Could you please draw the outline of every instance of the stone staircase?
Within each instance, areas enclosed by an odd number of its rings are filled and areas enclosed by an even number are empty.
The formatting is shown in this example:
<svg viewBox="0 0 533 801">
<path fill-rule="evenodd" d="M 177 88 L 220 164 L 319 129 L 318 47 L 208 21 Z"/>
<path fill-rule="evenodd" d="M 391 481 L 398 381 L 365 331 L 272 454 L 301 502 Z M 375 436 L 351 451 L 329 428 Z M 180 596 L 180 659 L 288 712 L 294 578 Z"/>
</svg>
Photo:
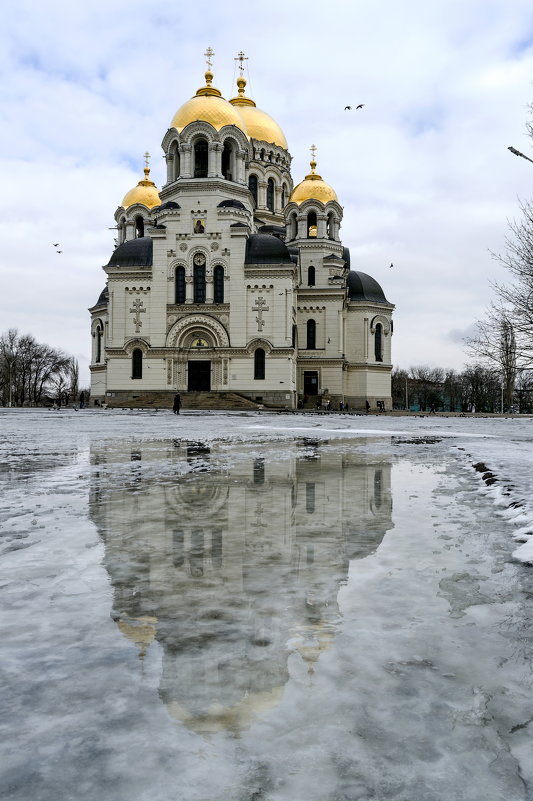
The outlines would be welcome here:
<svg viewBox="0 0 533 801">
<path fill-rule="evenodd" d="M 201 410 L 256 410 L 267 407 L 262 404 L 257 403 L 237 393 L 229 392 L 180 392 L 182 409 Z M 172 409 L 175 391 L 154 391 L 145 393 L 137 393 L 127 398 L 109 398 L 108 408 L 116 408 L 131 409 L 135 408 L 152 409 Z"/>
</svg>

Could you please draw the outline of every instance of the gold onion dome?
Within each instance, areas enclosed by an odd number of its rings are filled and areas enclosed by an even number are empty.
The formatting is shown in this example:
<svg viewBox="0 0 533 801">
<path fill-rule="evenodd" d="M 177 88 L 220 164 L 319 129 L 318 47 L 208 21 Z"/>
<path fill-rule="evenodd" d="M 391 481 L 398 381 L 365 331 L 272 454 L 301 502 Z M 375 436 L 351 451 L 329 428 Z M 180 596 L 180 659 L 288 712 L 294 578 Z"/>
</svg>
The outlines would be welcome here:
<svg viewBox="0 0 533 801">
<path fill-rule="evenodd" d="M 288 149 L 287 141 L 283 132 L 280 127 L 267 113 L 256 107 L 255 103 L 252 99 L 245 96 L 244 92 L 246 84 L 246 79 L 241 75 L 237 80 L 238 92 L 238 96 L 233 98 L 229 101 L 233 106 L 237 107 L 246 124 L 248 136 L 257 140 L 272 143 L 285 149 Z"/>
<path fill-rule="evenodd" d="M 207 122 L 213 126 L 217 131 L 227 125 L 234 125 L 247 135 L 247 129 L 245 121 L 237 109 L 230 103 L 222 97 L 220 91 L 212 86 L 213 74 L 208 68 L 205 74 L 206 85 L 197 90 L 196 95 L 182 105 L 175 114 L 171 122 L 171 127 L 176 128 L 179 133 L 190 123 L 199 120 Z"/>
<path fill-rule="evenodd" d="M 289 202 L 294 202 L 298 205 L 309 199 L 314 199 L 320 201 L 325 204 L 330 201 L 338 201 L 336 193 L 332 187 L 324 181 L 320 175 L 316 173 L 316 162 L 313 158 L 310 163 L 311 169 L 311 173 L 305 176 L 305 179 L 295 187 L 290 197 Z"/>
<path fill-rule="evenodd" d="M 144 169 L 145 178 L 138 183 L 137 186 L 130 190 L 125 196 L 121 205 L 126 209 L 134 204 L 142 204 L 149 208 L 153 208 L 161 204 L 161 200 L 159 196 L 158 191 L 155 185 L 149 178 L 150 169 L 147 165 Z"/>
</svg>

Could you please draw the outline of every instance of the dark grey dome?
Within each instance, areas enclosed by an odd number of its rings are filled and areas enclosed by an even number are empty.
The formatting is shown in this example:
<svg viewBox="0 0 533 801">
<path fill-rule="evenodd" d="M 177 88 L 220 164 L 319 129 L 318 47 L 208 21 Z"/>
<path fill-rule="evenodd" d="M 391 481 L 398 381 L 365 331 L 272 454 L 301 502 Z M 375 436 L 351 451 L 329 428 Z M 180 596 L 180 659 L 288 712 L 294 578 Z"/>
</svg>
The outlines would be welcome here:
<svg viewBox="0 0 533 801">
<path fill-rule="evenodd" d="M 241 209 L 245 210 L 245 207 L 243 203 L 237 200 L 233 199 L 226 199 L 219 203 L 217 207 L 220 208 L 225 207 L 229 207 Z"/>
<path fill-rule="evenodd" d="M 263 225 L 258 229 L 258 233 L 267 234 L 273 235 L 279 238 L 284 239 L 286 234 L 286 230 L 285 226 L 266 224 L 268 225 Z"/>
<path fill-rule="evenodd" d="M 95 305 L 98 306 L 107 304 L 109 300 L 109 295 L 108 288 L 106 285 L 102 291 Z"/>
<path fill-rule="evenodd" d="M 151 237 L 141 237 L 123 243 L 116 248 L 109 261 L 108 266 L 118 266 L 122 267 L 137 266 L 151 266 L 153 263 L 153 245 Z"/>
<path fill-rule="evenodd" d="M 376 303 L 388 303 L 381 287 L 375 279 L 365 273 L 357 271 L 350 271 L 347 282 L 349 299 L 353 301 L 370 301 Z"/>
<path fill-rule="evenodd" d="M 245 263 L 250 264 L 270 264 L 291 263 L 291 256 L 286 246 L 280 239 L 275 236 L 264 234 L 256 234 L 250 236 L 247 241 Z"/>
<path fill-rule="evenodd" d="M 181 209 L 180 205 L 176 202 L 172 201 L 168 201 L 164 203 L 161 206 L 156 209 L 152 209 L 152 214 L 156 211 L 163 211 L 169 209 Z"/>
</svg>

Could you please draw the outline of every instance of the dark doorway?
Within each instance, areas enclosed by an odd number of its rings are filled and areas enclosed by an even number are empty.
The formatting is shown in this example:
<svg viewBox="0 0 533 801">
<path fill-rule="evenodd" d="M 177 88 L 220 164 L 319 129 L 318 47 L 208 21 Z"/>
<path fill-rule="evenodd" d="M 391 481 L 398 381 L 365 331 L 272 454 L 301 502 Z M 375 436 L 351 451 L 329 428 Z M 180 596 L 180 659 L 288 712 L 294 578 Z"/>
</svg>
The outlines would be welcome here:
<svg viewBox="0 0 533 801">
<path fill-rule="evenodd" d="M 311 396 L 316 396 L 318 393 L 318 371 L 304 371 L 304 394 Z"/>
<path fill-rule="evenodd" d="M 210 378 L 211 380 L 211 362 L 206 360 L 197 361 L 188 361 L 188 391 L 210 391 L 211 387 Z"/>
</svg>

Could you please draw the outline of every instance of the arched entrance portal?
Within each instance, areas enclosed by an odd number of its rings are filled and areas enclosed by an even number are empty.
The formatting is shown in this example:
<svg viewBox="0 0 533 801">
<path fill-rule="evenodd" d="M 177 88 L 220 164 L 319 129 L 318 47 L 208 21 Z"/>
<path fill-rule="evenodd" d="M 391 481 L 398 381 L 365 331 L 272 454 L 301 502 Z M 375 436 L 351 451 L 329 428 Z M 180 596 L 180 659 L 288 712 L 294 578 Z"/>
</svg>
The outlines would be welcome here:
<svg viewBox="0 0 533 801">
<path fill-rule="evenodd" d="M 211 390 L 211 360 L 206 360 L 187 359 L 187 391 L 203 392 Z"/>
</svg>

